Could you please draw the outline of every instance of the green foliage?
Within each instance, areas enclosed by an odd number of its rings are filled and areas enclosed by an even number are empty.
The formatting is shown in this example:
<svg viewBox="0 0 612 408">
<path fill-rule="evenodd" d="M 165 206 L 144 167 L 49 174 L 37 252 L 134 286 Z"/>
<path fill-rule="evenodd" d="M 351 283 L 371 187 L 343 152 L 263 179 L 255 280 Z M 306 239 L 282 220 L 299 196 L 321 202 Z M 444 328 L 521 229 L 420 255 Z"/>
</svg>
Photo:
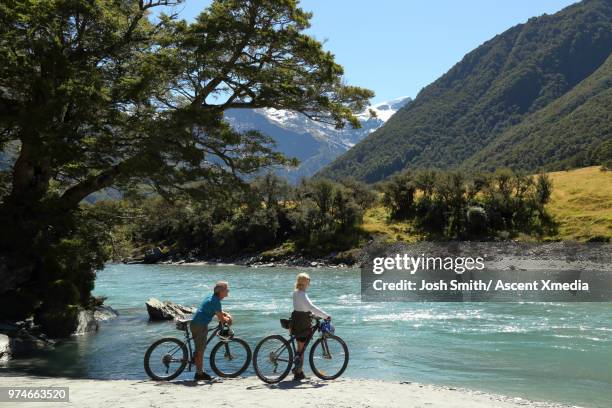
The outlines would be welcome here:
<svg viewBox="0 0 612 408">
<path fill-rule="evenodd" d="M 364 208 L 359 206 L 355 201 L 353 192 L 344 186 L 325 179 L 317 179 L 302 184 L 296 191 L 296 199 L 297 205 L 294 211 L 288 215 L 294 225 L 298 246 L 311 253 L 322 253 L 349 248 L 359 240 L 359 228 L 363 219 Z"/>
<path fill-rule="evenodd" d="M 601 144 L 597 150 L 597 160 L 601 165 L 604 170 L 612 170 L 612 140 L 606 140 Z"/>
<path fill-rule="evenodd" d="M 50 283 L 47 287 L 47 291 L 44 298 L 44 301 L 47 306 L 53 306 L 69 304 L 77 304 L 79 301 L 80 293 L 73 283 L 64 279 L 60 279 Z"/>
<path fill-rule="evenodd" d="M 0 241 L 0 271 L 7 271 L 0 293 L 4 297 L 32 295 L 43 300 L 33 308 L 49 334 L 65 334 L 72 323 L 74 303 L 88 305 L 95 272 L 118 246 L 102 214 L 108 217 L 110 206 L 80 207 L 83 200 L 91 194 L 111 186 L 125 193 L 155 193 L 170 201 L 198 201 L 190 209 L 174 205 L 169 218 L 162 213 L 163 204 L 151 202 L 155 228 L 134 228 L 145 242 L 175 236 L 174 246 L 210 248 L 212 239 L 221 239 L 226 250 L 248 243 L 253 246 L 278 237 L 275 228 L 263 230 L 262 225 L 273 226 L 277 210 L 216 206 L 209 210 L 204 204 L 212 198 L 240 195 L 247 177 L 267 166 L 295 164 L 277 152 L 271 138 L 254 131 L 235 132 L 222 117 L 226 109 L 271 107 L 292 110 L 337 127 L 360 124 L 352 113 L 363 109 L 373 92 L 343 83 L 343 70 L 321 43 L 306 34 L 311 15 L 300 9 L 295 0 L 215 0 L 192 23 L 155 11 L 155 6 L 179 4 L 183 1 L 98 0 L 47 1 L 11 0 L 0 3 L 0 150 L 16 146 L 15 159 L 0 168 L 0 225 L 4 226 Z M 53 300 L 44 296 L 45 287 L 60 280 L 68 287 L 51 310 L 45 305 Z"/>
<path fill-rule="evenodd" d="M 407 219 L 413 215 L 415 209 L 414 196 L 416 189 L 414 180 L 410 177 L 409 173 L 402 173 L 391 177 L 389 181 L 382 186 L 383 194 L 382 204 L 390 210 L 390 218 L 393 220 L 398 220 Z"/>
<path fill-rule="evenodd" d="M 569 91 L 543 108 L 524 117 L 521 122 L 505 131 L 493 142 L 470 158 L 462 166 L 466 168 L 477 168 L 491 170 L 499 166 L 506 166 L 526 171 L 545 170 L 558 170 L 602 164 L 606 159 L 612 158 L 612 142 L 608 140 L 612 130 L 612 122 L 610 114 L 612 107 L 612 88 L 610 84 L 612 77 L 612 55 L 592 74 Z"/>
<path fill-rule="evenodd" d="M 19 321 L 32 316 L 37 308 L 41 303 L 39 297 L 28 288 L 22 287 L 18 289 L 10 292 L 0 297 L 0 307 L 4 312 L 4 319 L 11 321 Z"/>
<path fill-rule="evenodd" d="M 75 307 L 88 305 L 91 299 L 90 295 L 95 277 L 95 270 L 101 269 L 108 256 L 106 249 L 110 238 L 108 231 L 112 228 L 113 222 L 94 208 L 84 207 L 75 212 L 69 213 L 56 211 L 54 197 L 50 197 L 44 206 L 37 207 L 45 217 L 24 218 L 30 214 L 29 209 L 23 209 L 21 213 L 16 213 L 21 222 L 4 224 L 2 239 L 11 239 L 15 245 L 21 245 L 21 251 L 9 258 L 0 259 L 7 267 L 12 269 L 21 284 L 15 290 L 7 291 L 2 295 L 2 318 L 10 320 L 24 319 L 32 315 L 43 316 L 38 313 L 52 307 L 62 309 L 68 304 Z M 42 230 L 47 233 L 33 233 Z M 27 245 L 22 241 L 28 238 Z"/>
<path fill-rule="evenodd" d="M 537 204 L 542 208 L 549 202 L 551 197 L 552 191 L 552 182 L 548 176 L 544 173 L 542 173 L 536 177 L 536 184 L 535 199 Z"/>
<path fill-rule="evenodd" d="M 204 203 L 190 199 L 186 199 L 170 202 L 158 196 L 131 202 L 115 202 L 116 210 L 137 215 L 114 228 L 113 234 L 117 240 L 129 242 L 130 246 L 138 248 L 156 246 L 170 248 L 169 256 L 178 259 L 197 257 L 228 257 L 269 250 L 287 242 L 294 242 L 293 249 L 319 255 L 350 248 L 358 243 L 361 236 L 360 226 L 365 208 L 372 200 L 373 193 L 360 183 L 352 183 L 355 189 L 327 180 L 308 181 L 297 187 L 292 187 L 272 173 L 252 179 L 248 187 L 223 198 L 211 199 Z M 94 207 L 107 206 L 107 203 L 97 203 Z"/>
<path fill-rule="evenodd" d="M 455 171 L 428 171 L 415 175 L 405 173 L 395 176 L 385 185 L 383 203 L 388 209 L 393 220 L 412 220 L 418 231 L 436 239 L 475 239 L 494 238 L 499 235 L 524 233 L 540 235 L 552 231 L 556 225 L 544 207 L 551 197 L 552 185 L 546 174 L 534 178 L 506 169 L 502 169 L 493 174 L 481 174 L 468 177 L 463 173 Z"/>
<path fill-rule="evenodd" d="M 445 74 L 420 92 L 414 101 L 399 111 L 380 128 L 319 173 L 323 177 L 341 178 L 349 175 L 366 182 L 376 182 L 404 169 L 429 168 L 449 169 L 461 167 L 466 170 L 480 169 L 490 171 L 503 166 L 526 171 L 535 171 L 587 166 L 602 163 L 603 146 L 612 134 L 610 113 L 612 109 L 612 56 L 612 3 L 607 0 L 587 0 L 570 6 L 555 14 L 533 18 L 496 36 L 469 53 Z"/>
<path fill-rule="evenodd" d="M 348 177 L 340 180 L 339 182 L 345 187 L 351 195 L 352 198 L 358 206 L 364 209 L 371 208 L 375 204 L 377 200 L 377 196 L 370 186 L 364 183 L 359 181 L 352 177 Z"/>
<path fill-rule="evenodd" d="M 71 305 L 58 305 L 42 309 L 40 309 L 35 317 L 40 324 L 43 331 L 49 336 L 55 338 L 60 338 L 70 336 L 77 328 L 78 307 Z"/>
</svg>

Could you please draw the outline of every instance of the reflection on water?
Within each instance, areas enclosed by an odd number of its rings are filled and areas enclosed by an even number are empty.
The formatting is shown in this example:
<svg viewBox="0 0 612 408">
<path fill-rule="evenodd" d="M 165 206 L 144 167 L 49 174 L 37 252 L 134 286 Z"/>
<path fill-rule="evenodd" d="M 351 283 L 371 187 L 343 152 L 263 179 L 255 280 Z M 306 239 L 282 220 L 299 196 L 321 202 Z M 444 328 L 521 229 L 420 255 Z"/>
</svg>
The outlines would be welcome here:
<svg viewBox="0 0 612 408">
<path fill-rule="evenodd" d="M 612 398 L 612 315 L 609 303 L 499 303 L 361 303 L 359 270 L 318 269 L 309 271 L 312 278 L 311 299 L 333 316 L 337 334 L 345 338 L 352 356 L 345 376 L 411 381 L 461 386 L 536 399 L 549 400 L 589 406 L 608 406 Z M 98 275 L 95 294 L 108 296 L 107 303 L 121 312 L 119 319 L 101 323 L 100 333 L 75 337 L 58 345 L 55 351 L 35 358 L 10 362 L 9 372 L 27 372 L 47 375 L 98 378 L 146 378 L 141 361 L 148 345 L 161 336 L 182 336 L 171 323 L 148 323 L 144 302 L 149 296 L 195 306 L 211 291 L 215 281 L 222 279 L 230 281 L 231 295 L 223 304 L 235 318 L 237 335 L 248 341 L 253 348 L 258 340 L 267 334 L 283 332 L 277 320 L 287 317 L 291 310 L 291 292 L 297 269 L 196 266 L 178 266 L 110 265 Z M 252 368 L 246 374 L 253 375 Z"/>
</svg>

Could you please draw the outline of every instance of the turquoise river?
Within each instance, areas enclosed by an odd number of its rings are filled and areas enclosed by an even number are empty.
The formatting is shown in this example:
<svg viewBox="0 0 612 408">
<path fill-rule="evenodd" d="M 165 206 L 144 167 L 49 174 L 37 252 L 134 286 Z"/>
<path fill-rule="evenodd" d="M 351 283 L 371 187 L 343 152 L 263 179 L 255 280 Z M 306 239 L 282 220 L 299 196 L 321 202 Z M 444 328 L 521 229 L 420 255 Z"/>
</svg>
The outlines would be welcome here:
<svg viewBox="0 0 612 408">
<path fill-rule="evenodd" d="M 544 400 L 589 407 L 612 407 L 612 303 L 366 303 L 360 301 L 360 275 L 358 269 L 308 269 L 312 279 L 310 299 L 333 316 L 336 331 L 349 345 L 351 357 L 345 376 L 449 385 L 486 391 L 537 400 Z M 24 373 L 106 379 L 145 379 L 142 360 L 147 346 L 161 336 L 181 336 L 172 323 L 149 323 L 144 303 L 149 296 L 195 306 L 210 292 L 215 281 L 222 279 L 230 282 L 230 296 L 224 302 L 224 308 L 234 314 L 236 334 L 248 341 L 253 349 L 260 338 L 271 333 L 283 333 L 278 320 L 290 315 L 292 287 L 298 268 L 251 268 L 236 266 L 108 265 L 97 277 L 95 294 L 108 296 L 107 304 L 118 310 L 120 318 L 102 323 L 98 333 L 77 336 L 58 345 L 55 351 L 30 359 L 14 360 L 4 372 L 8 374 Z M 251 367 L 245 375 L 254 375 Z M 184 379 L 194 374 L 184 373 Z"/>
</svg>

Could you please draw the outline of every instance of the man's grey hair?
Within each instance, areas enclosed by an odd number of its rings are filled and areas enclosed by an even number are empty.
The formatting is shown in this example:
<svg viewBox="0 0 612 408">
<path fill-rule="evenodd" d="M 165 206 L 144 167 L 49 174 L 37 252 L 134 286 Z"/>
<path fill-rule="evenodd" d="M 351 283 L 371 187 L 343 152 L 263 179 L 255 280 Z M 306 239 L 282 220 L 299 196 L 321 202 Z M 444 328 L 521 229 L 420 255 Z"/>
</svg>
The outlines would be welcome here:
<svg viewBox="0 0 612 408">
<path fill-rule="evenodd" d="M 226 281 L 218 281 L 215 285 L 214 290 L 214 294 L 217 295 L 222 289 L 226 289 L 228 286 L 228 282 Z"/>
</svg>

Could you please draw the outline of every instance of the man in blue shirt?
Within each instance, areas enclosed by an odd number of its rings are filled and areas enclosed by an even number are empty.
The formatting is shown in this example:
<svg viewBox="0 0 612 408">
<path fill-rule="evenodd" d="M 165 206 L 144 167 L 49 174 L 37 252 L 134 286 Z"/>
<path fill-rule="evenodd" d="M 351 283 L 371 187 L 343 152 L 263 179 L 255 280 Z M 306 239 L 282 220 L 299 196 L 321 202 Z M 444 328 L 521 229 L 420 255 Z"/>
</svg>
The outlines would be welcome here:
<svg viewBox="0 0 612 408">
<path fill-rule="evenodd" d="M 204 300 L 193 316 L 190 326 L 195 345 L 195 357 L 196 373 L 194 379 L 195 381 L 204 380 L 210 380 L 213 378 L 203 371 L 203 358 L 207 339 L 208 325 L 216 314 L 218 321 L 224 323 L 231 324 L 232 319 L 230 314 L 222 310 L 221 300 L 228 296 L 229 292 L 228 282 L 220 281 L 215 285 L 213 294 L 204 299 Z"/>
</svg>

